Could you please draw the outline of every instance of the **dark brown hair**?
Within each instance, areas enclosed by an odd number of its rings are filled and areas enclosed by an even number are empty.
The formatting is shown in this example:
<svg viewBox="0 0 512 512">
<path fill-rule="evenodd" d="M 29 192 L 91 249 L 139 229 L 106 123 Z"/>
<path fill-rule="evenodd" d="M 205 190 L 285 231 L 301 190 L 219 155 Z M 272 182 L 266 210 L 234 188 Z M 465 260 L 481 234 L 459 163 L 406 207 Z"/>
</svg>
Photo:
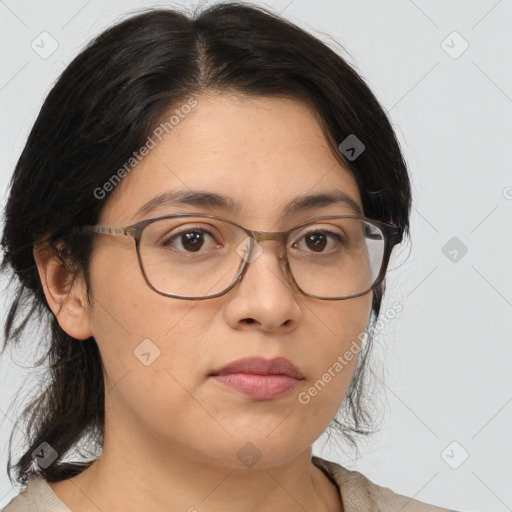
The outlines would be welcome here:
<svg viewBox="0 0 512 512">
<path fill-rule="evenodd" d="M 46 98 L 14 171 L 5 212 L 2 270 L 10 274 L 15 291 L 6 319 L 3 352 L 8 345 L 18 346 L 33 321 L 45 353 L 34 365 L 48 365 L 48 376 L 17 422 L 26 435 L 24 452 L 13 466 L 11 454 L 13 434 L 10 438 L 8 476 L 23 486 L 35 472 L 51 482 L 66 479 L 83 471 L 92 461 L 64 461 L 65 455 L 85 441 L 101 449 L 104 432 L 104 384 L 101 358 L 94 338 L 78 342 L 61 329 L 46 301 L 33 256 L 34 243 L 44 236 L 64 265 L 88 279 L 88 266 L 92 249 L 91 238 L 70 235 L 72 226 L 96 224 L 106 200 L 98 200 L 92 192 L 106 182 L 146 140 L 165 113 L 191 96 L 208 91 L 266 97 L 285 97 L 307 102 L 317 113 L 336 158 L 353 173 L 360 190 L 365 216 L 394 224 L 408 233 L 411 195 L 408 171 L 387 115 L 363 79 L 342 57 L 320 40 L 270 11 L 238 2 L 218 4 L 192 15 L 164 8 L 151 9 L 124 20 L 95 38 L 66 68 Z M 354 436 L 371 434 L 372 421 L 366 407 L 365 385 L 367 364 L 373 336 L 368 338 L 361 353 L 353 378 L 336 419 L 332 423 L 357 450 Z M 353 161 L 346 161 L 337 146 L 351 133 L 364 143 L 365 151 Z M 58 459 L 46 469 L 34 464 L 31 453 L 45 441 L 58 453 Z M 370 323 L 374 325 L 379 314 L 385 283 L 374 290 Z"/>
</svg>

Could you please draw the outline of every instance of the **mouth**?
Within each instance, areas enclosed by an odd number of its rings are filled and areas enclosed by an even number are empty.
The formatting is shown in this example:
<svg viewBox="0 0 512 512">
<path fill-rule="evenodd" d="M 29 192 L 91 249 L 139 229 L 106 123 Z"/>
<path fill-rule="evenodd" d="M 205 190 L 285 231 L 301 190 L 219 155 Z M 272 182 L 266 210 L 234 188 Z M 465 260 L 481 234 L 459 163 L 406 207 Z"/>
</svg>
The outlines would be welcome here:
<svg viewBox="0 0 512 512">
<path fill-rule="evenodd" d="M 288 360 L 284 358 L 277 358 L 269 360 L 259 357 L 251 357 L 235 361 L 220 369 L 215 371 L 210 375 L 213 380 L 224 388 L 233 390 L 255 400 L 273 400 L 285 396 L 298 386 L 300 381 L 304 380 L 304 374 Z"/>
</svg>

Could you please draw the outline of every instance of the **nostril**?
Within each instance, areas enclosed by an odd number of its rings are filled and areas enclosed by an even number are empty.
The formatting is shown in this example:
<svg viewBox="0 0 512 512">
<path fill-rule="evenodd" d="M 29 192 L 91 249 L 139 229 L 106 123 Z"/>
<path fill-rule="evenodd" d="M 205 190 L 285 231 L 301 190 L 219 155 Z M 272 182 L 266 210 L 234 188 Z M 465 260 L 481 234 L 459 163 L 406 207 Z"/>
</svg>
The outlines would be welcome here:
<svg viewBox="0 0 512 512">
<path fill-rule="evenodd" d="M 244 322 L 248 323 L 246 324 L 251 324 L 255 323 L 255 319 L 251 318 L 246 318 L 245 320 L 244 318 Z"/>
</svg>

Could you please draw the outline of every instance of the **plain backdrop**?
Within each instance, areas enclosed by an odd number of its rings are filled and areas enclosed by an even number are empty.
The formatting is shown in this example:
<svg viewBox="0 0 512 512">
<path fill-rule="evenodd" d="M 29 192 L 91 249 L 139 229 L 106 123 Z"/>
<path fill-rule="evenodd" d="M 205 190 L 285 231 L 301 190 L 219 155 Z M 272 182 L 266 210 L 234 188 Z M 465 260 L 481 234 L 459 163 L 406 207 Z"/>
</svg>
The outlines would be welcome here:
<svg viewBox="0 0 512 512">
<path fill-rule="evenodd" d="M 413 184 L 412 237 L 395 255 L 388 278 L 383 314 L 397 301 L 404 307 L 394 318 L 382 323 L 376 341 L 374 364 L 379 376 L 375 393 L 375 416 L 381 419 L 381 432 L 362 444 L 358 460 L 348 447 L 321 439 L 314 445 L 315 453 L 363 473 L 374 482 L 416 499 L 461 511 L 512 511 L 512 397 L 510 321 L 512 317 L 512 176 L 510 158 L 512 138 L 512 0 L 315 0 L 272 0 L 263 4 L 308 30 L 337 49 L 358 70 L 388 112 L 409 166 Z M 150 2 L 131 0 L 48 0 L 44 2 L 0 0 L 1 73 L 0 78 L 0 183 L 1 199 L 4 206 L 8 181 L 43 101 L 59 74 L 84 45 L 94 36 L 135 9 L 158 5 L 194 7 L 197 2 Z M 6 477 L 7 443 L 15 415 L 14 394 L 28 376 L 23 392 L 30 393 L 39 376 L 29 369 L 32 355 L 18 352 L 0 359 L 0 508 L 18 493 Z M 5 315 L 5 296 L 0 305 Z"/>
</svg>

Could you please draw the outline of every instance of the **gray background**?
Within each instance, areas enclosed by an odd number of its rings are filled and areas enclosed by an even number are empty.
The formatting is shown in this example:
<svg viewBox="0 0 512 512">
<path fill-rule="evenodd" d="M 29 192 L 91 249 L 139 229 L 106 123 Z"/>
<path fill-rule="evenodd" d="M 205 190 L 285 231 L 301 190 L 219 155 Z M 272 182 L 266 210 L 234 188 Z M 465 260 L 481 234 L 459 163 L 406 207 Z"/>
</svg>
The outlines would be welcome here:
<svg viewBox="0 0 512 512">
<path fill-rule="evenodd" d="M 391 266 L 383 315 L 396 300 L 404 306 L 394 319 L 384 322 L 376 341 L 375 364 L 380 376 L 375 387 L 376 414 L 383 414 L 382 431 L 361 445 L 361 456 L 357 461 L 345 445 L 315 443 L 315 452 L 361 472 L 375 482 L 414 498 L 462 511 L 512 511 L 512 397 L 510 323 L 512 308 L 512 275 L 510 268 L 512 249 L 512 172 L 509 158 L 512 132 L 512 0 L 421 0 L 365 1 L 349 0 L 276 0 L 264 3 L 334 46 L 331 36 L 350 54 L 343 54 L 364 77 L 390 115 L 405 154 L 413 180 L 412 239 L 397 252 Z M 190 2 L 48 0 L 44 2 L 0 0 L 1 68 L 0 84 L 1 134 L 0 188 L 4 205 L 8 180 L 44 98 L 62 70 L 92 37 L 134 9 L 154 5 L 197 5 Z M 14 393 L 28 375 L 22 391 L 28 395 L 39 374 L 29 370 L 31 360 L 21 351 L 0 360 L 0 509 L 19 491 L 11 488 L 5 472 L 8 436 L 17 410 L 13 401 Z"/>
</svg>

